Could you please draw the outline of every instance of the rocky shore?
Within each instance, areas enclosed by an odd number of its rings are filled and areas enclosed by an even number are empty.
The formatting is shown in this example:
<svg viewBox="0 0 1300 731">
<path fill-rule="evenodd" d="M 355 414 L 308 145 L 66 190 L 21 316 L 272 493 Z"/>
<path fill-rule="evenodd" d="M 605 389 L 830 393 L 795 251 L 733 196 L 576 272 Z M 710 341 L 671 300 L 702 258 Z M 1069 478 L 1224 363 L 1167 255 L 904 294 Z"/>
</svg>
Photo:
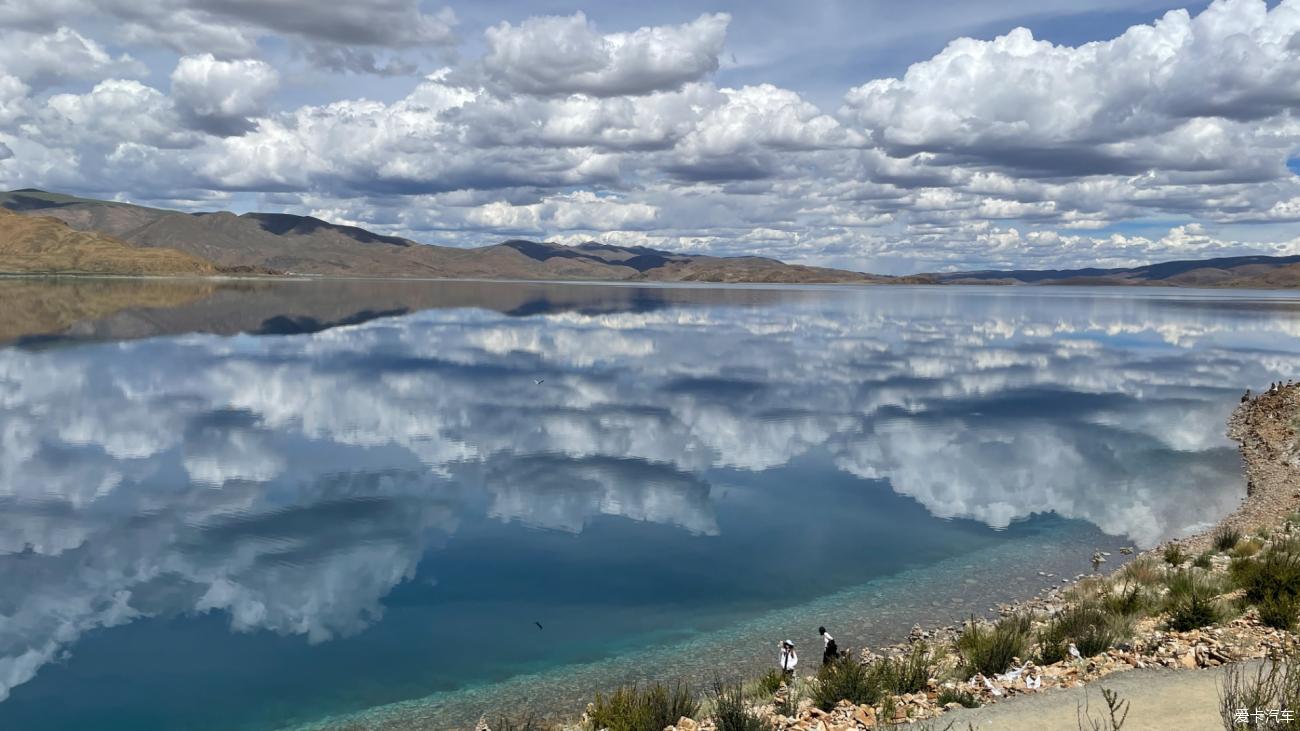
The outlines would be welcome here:
<svg viewBox="0 0 1300 731">
<path fill-rule="evenodd" d="M 1210 530 L 1164 544 L 1124 562 L 1099 554 L 1093 557 L 1096 574 L 1079 576 L 1038 596 L 998 607 L 999 621 L 973 619 L 966 625 L 927 629 L 916 625 L 906 640 L 890 647 L 861 651 L 854 659 L 865 669 L 923 667 L 922 679 L 909 693 L 886 692 L 874 702 L 815 703 L 810 688 L 820 681 L 813 677 L 800 678 L 769 693 L 749 689 L 748 713 L 763 727 L 778 731 L 858 731 L 935 719 L 956 708 L 997 703 L 1015 696 L 1080 686 L 1118 672 L 1151 667 L 1190 669 L 1215 667 L 1297 650 L 1296 624 L 1279 629 L 1276 617 L 1262 619 L 1259 609 L 1248 604 L 1230 575 L 1233 562 L 1284 550 L 1300 552 L 1300 385 L 1281 384 L 1247 400 L 1231 415 L 1227 434 L 1238 442 L 1247 478 L 1247 494 L 1241 506 Z M 971 673 L 971 648 L 962 649 L 964 633 L 996 632 L 998 627 L 1013 627 L 1026 642 L 1037 642 L 1038 651 L 1022 651 L 1001 672 Z M 1048 658 L 1044 638 L 1065 631 L 1070 617 L 1090 610 L 1124 625 L 1102 649 L 1088 656 L 1071 641 L 1061 659 Z M 1179 605 L 1184 592 L 1199 594 L 1213 619 L 1192 620 L 1189 628 Z M 721 726 L 706 708 L 699 719 L 683 717 L 664 731 L 714 731 Z M 574 730 L 594 727 L 586 715 Z M 1100 570 L 1107 564 L 1124 564 L 1112 572 Z"/>
</svg>

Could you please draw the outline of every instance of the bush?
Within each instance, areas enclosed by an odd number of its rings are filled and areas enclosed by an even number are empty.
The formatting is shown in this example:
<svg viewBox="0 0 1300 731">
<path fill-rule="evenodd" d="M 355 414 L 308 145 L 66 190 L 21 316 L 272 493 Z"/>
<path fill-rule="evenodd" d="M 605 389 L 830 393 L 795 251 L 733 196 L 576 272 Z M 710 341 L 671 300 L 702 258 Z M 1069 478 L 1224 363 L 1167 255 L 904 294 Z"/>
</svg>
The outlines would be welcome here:
<svg viewBox="0 0 1300 731">
<path fill-rule="evenodd" d="M 858 705 L 873 705 L 881 699 L 884 693 L 877 677 L 873 677 L 871 669 L 849 656 L 841 656 L 820 669 L 812 688 L 811 699 L 816 706 L 826 711 L 833 709 L 841 700 L 847 700 Z"/>
<path fill-rule="evenodd" d="M 1192 566 L 1196 568 L 1207 570 L 1212 569 L 1212 560 L 1213 552 L 1208 550 L 1198 555 L 1192 562 Z"/>
<path fill-rule="evenodd" d="M 968 676 L 978 673 L 993 675 L 1007 671 L 1016 659 L 1026 657 L 1030 642 L 1031 617 L 1022 614 L 1006 617 L 991 626 L 978 622 L 972 617 L 956 644 L 962 672 Z"/>
<path fill-rule="evenodd" d="M 1164 549 L 1163 556 L 1165 562 L 1172 566 L 1179 566 L 1186 560 L 1187 556 L 1180 544 L 1176 543 L 1171 543 Z"/>
<path fill-rule="evenodd" d="M 1119 576 L 1126 581 L 1142 586 L 1149 586 L 1159 583 L 1165 574 L 1154 558 L 1147 556 L 1143 556 L 1125 565 L 1123 569 L 1119 572 Z"/>
<path fill-rule="evenodd" d="M 713 716 L 718 731 L 771 731 L 771 725 L 751 709 L 745 699 L 743 689 L 739 683 L 729 683 L 718 680 L 713 684 L 714 711 Z M 675 719 L 669 725 L 676 723 Z"/>
<path fill-rule="evenodd" d="M 1216 598 L 1200 587 L 1195 587 L 1190 591 L 1181 595 L 1171 596 L 1168 606 L 1170 616 L 1168 622 L 1169 629 L 1182 632 L 1219 623 L 1225 616 L 1225 611 Z"/>
<path fill-rule="evenodd" d="M 779 687 L 785 680 L 783 673 L 779 670 L 772 668 L 759 677 L 756 683 L 759 692 L 764 695 L 770 695 L 775 694 Z"/>
<path fill-rule="evenodd" d="M 957 703 L 966 708 L 975 708 L 981 705 L 976 697 L 968 691 L 950 688 L 946 688 L 939 692 L 937 703 L 941 708 L 950 703 Z"/>
<path fill-rule="evenodd" d="M 1101 597 L 1100 602 L 1102 607 L 1108 614 L 1121 618 L 1128 618 L 1145 614 L 1155 605 L 1152 597 L 1138 583 L 1127 581 L 1117 591 L 1113 591 Z"/>
<path fill-rule="evenodd" d="M 1252 538 L 1239 542 L 1229 554 L 1235 558 L 1248 558 L 1257 555 L 1263 547 L 1262 541 Z"/>
<path fill-rule="evenodd" d="M 884 658 L 873 663 L 868 667 L 874 683 L 884 691 L 897 695 L 920 692 L 928 688 L 928 682 L 934 674 L 938 661 L 925 642 L 918 642 L 913 645 L 910 655 L 897 658 Z"/>
<path fill-rule="evenodd" d="M 608 696 L 598 693 L 588 714 L 589 722 L 594 729 L 608 729 L 612 731 L 661 731 L 666 727 L 674 724 L 682 717 L 693 717 L 699 714 L 700 706 L 699 699 L 686 683 L 678 682 L 670 688 L 660 683 L 642 689 L 635 685 L 620 687 Z"/>
<path fill-rule="evenodd" d="M 1267 598 L 1258 603 L 1257 607 L 1261 622 L 1270 627 L 1291 631 L 1296 627 L 1298 614 L 1300 616 L 1300 598 L 1288 596 L 1277 596 Z"/>
<path fill-rule="evenodd" d="M 1240 530 L 1226 525 L 1220 527 L 1213 533 L 1212 540 L 1215 549 L 1220 552 L 1226 552 L 1231 550 L 1242 540 L 1242 534 Z"/>
<path fill-rule="evenodd" d="M 1244 591 L 1243 600 L 1259 609 L 1261 620 L 1270 626 L 1288 630 L 1296 625 L 1297 610 L 1300 606 L 1300 545 L 1293 541 L 1283 541 L 1275 544 L 1257 557 L 1236 559 L 1229 568 L 1233 582 Z"/>
<path fill-rule="evenodd" d="M 1128 637 L 1131 631 L 1126 622 L 1119 618 L 1109 614 L 1099 604 L 1085 603 L 1065 608 L 1053 616 L 1039 634 L 1039 661 L 1043 664 L 1050 664 L 1065 659 L 1069 644 L 1073 643 L 1084 657 L 1091 657 L 1101 653 Z"/>
</svg>

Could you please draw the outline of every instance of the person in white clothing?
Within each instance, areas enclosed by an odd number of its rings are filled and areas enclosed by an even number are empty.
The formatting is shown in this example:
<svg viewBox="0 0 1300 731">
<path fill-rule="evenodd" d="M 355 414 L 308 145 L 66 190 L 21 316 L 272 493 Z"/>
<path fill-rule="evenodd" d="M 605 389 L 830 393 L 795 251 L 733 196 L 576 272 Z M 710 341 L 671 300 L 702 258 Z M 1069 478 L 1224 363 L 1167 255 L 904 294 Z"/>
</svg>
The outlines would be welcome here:
<svg viewBox="0 0 1300 731">
<path fill-rule="evenodd" d="M 823 665 L 830 664 L 838 655 L 838 648 L 834 639 L 826 630 L 824 626 L 817 629 L 824 642 Z"/>
<path fill-rule="evenodd" d="M 793 643 L 787 639 L 779 643 L 780 654 L 779 661 L 783 674 L 788 676 L 792 676 L 799 660 Z"/>
</svg>

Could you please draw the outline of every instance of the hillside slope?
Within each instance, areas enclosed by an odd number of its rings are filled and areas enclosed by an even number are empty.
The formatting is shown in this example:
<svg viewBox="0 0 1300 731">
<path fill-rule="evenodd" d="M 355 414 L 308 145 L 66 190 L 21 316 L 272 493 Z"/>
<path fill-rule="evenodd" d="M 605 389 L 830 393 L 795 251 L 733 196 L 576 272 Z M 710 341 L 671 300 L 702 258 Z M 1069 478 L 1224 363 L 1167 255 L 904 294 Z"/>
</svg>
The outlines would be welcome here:
<svg viewBox="0 0 1300 731">
<path fill-rule="evenodd" d="M 593 243 L 573 246 L 518 240 L 472 249 L 425 244 L 304 216 L 286 214 L 213 212 L 193 214 L 108 201 L 100 201 L 30 189 L 0 193 L 0 206 L 21 214 L 59 218 L 75 229 L 111 235 L 136 246 L 173 248 L 222 266 L 322 276 L 466 278 L 549 280 L 772 282 L 875 282 L 889 279 L 840 270 L 788 265 L 777 260 L 754 257 L 726 258 L 678 254 L 641 247 L 624 247 Z"/>
<path fill-rule="evenodd" d="M 61 220 L 42 216 L 21 216 L 0 208 L 0 273 L 70 273 L 140 275 L 211 275 L 218 272 L 212 264 L 187 254 L 167 248 L 139 248 L 107 235 L 74 230 Z"/>
</svg>

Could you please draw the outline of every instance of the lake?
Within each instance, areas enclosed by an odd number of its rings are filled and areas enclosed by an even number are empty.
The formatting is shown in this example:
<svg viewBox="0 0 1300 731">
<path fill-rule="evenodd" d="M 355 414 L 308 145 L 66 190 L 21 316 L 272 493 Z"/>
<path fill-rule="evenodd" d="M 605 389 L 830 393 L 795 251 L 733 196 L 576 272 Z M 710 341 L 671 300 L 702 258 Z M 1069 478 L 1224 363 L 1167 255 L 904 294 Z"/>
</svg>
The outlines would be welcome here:
<svg viewBox="0 0 1300 731">
<path fill-rule="evenodd" d="M 775 642 L 790 637 L 815 665 L 822 623 L 847 647 L 900 639 L 915 622 L 949 623 L 1089 570 L 1092 551 L 1146 546 L 1211 525 L 1245 495 L 1239 460 L 1224 424 L 1244 390 L 1293 376 L 1300 350 L 1300 303 L 1293 294 L 1160 289 L 630 286 L 456 282 L 240 282 L 4 280 L 0 357 L 0 729 L 97 731 L 458 728 L 488 709 L 579 710 L 594 691 L 627 680 L 754 673 L 775 663 Z"/>
</svg>

